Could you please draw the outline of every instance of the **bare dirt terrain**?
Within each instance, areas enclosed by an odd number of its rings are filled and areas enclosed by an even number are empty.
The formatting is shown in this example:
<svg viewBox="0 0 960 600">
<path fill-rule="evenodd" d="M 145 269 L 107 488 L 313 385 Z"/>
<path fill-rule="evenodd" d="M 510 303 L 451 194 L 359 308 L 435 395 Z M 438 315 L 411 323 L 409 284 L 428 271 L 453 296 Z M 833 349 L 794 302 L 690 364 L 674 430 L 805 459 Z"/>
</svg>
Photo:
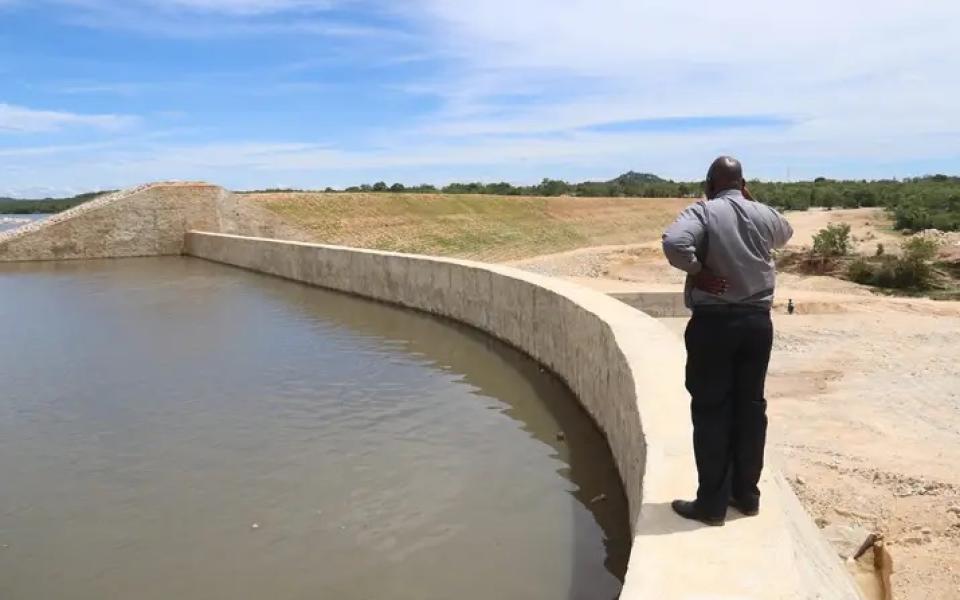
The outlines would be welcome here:
<svg viewBox="0 0 960 600">
<path fill-rule="evenodd" d="M 793 213 L 790 220 L 794 230 L 794 236 L 789 246 L 794 248 L 811 246 L 815 235 L 828 225 L 845 223 L 851 226 L 856 251 L 872 255 L 878 242 L 884 244 L 885 250 L 895 251 L 904 238 L 904 236 L 892 230 L 889 219 L 882 208 L 866 208 L 864 209 L 838 209 L 829 211 L 814 209 L 800 213 Z"/>
<path fill-rule="evenodd" d="M 782 274 L 778 291 L 775 350 L 768 381 L 771 422 L 770 442 L 801 499 L 819 524 L 856 524 L 887 536 L 895 562 L 894 589 L 897 600 L 943 600 L 960 598 L 960 366 L 960 303 L 876 296 L 868 288 L 829 277 Z M 664 263 L 656 238 L 629 245 L 581 250 L 513 262 L 520 267 L 574 280 L 606 292 L 679 288 L 684 277 Z M 889 223 L 879 209 L 813 211 L 788 215 L 795 228 L 794 249 L 810 245 L 814 234 L 831 222 L 850 222 L 860 252 L 873 252 L 878 242 L 893 250 L 904 237 L 889 230 Z M 664 322 L 680 335 L 687 320 L 666 318 Z M 794 316 L 783 315 L 787 298 L 793 298 L 799 308 Z"/>
</svg>

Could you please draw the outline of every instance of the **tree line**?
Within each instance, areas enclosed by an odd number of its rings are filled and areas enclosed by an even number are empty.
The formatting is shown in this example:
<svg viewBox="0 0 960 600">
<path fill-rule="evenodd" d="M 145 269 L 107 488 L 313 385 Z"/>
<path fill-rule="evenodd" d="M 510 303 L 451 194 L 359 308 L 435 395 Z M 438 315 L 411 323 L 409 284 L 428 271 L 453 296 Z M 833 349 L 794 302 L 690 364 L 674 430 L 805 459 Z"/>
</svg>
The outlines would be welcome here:
<svg viewBox="0 0 960 600">
<path fill-rule="evenodd" d="M 545 178 L 539 184 L 525 186 L 503 182 L 493 183 L 471 182 L 464 183 L 456 182 L 440 187 L 430 184 L 407 186 L 401 183 L 388 184 L 384 181 L 347 187 L 343 189 L 326 188 L 323 192 L 372 193 L 418 193 L 469 194 L 515 196 L 633 197 L 660 198 L 695 196 L 701 188 L 699 183 L 694 184 L 665 180 L 653 174 L 628 172 L 610 181 L 571 183 L 561 180 Z M 285 188 L 246 191 L 245 193 L 305 192 L 310 190 Z"/>
<path fill-rule="evenodd" d="M 888 209 L 894 217 L 896 228 L 910 230 L 937 229 L 945 231 L 960 231 L 960 177 L 940 175 L 896 180 L 859 181 L 818 178 L 812 181 L 790 182 L 767 182 L 755 180 L 749 182 L 753 195 L 761 201 L 784 210 L 806 210 L 812 207 L 834 208 L 881 207 Z M 507 183 L 453 183 L 440 187 L 428 184 L 409 186 L 400 183 L 388 184 L 382 181 L 338 190 L 328 187 L 325 192 L 484 194 L 508 196 L 642 197 L 647 198 L 696 198 L 702 194 L 702 183 L 667 180 L 652 174 L 631 171 L 608 181 L 590 181 L 575 183 L 554 179 L 543 179 L 539 184 L 526 186 Z M 0 213 L 59 212 L 95 197 L 100 193 L 88 193 L 65 199 L 19 200 L 0 197 Z M 284 192 L 307 191 L 286 188 L 280 189 L 256 190 L 260 192 Z"/>
<path fill-rule="evenodd" d="M 914 231 L 933 229 L 948 231 L 960 230 L 960 178 L 943 175 L 936 175 L 900 180 L 860 181 L 841 181 L 819 178 L 811 182 L 782 183 L 764 182 L 750 182 L 754 196 L 771 205 L 788 210 L 806 210 L 811 207 L 836 208 L 885 207 L 893 214 L 896 228 Z"/>
<path fill-rule="evenodd" d="M 768 182 L 753 180 L 748 183 L 755 198 L 783 210 L 807 210 L 814 207 L 827 209 L 840 208 L 881 207 L 888 209 L 894 217 L 896 228 L 916 231 L 925 229 L 960 230 L 960 177 L 934 175 L 900 180 L 835 180 L 820 177 L 812 181 L 790 182 Z M 696 198 L 702 194 L 703 183 L 666 180 L 652 174 L 629 172 L 609 181 L 573 183 L 552 179 L 545 179 L 535 186 L 518 186 L 507 183 L 454 183 L 438 188 L 432 185 L 408 186 L 398 183 L 391 185 L 381 182 L 346 188 L 345 192 L 440 193 L 451 194 L 490 194 L 512 196 L 640 197 L 649 198 Z"/>
<path fill-rule="evenodd" d="M 93 199 L 107 192 L 91 192 L 81 194 L 68 198 L 19 199 L 4 197 L 0 197 L 0 214 L 49 214 L 61 212 Z"/>
</svg>

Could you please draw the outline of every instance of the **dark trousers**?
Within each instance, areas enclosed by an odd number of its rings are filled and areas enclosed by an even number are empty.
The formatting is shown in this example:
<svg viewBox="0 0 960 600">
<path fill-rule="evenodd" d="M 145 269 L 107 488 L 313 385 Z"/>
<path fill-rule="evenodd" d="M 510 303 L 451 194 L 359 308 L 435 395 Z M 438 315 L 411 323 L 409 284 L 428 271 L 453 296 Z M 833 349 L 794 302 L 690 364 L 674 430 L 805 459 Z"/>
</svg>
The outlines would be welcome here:
<svg viewBox="0 0 960 600">
<path fill-rule="evenodd" d="M 687 351 L 686 386 L 692 397 L 691 407 L 694 430 L 694 446 L 699 482 L 697 504 L 707 515 L 722 518 L 732 497 L 749 509 L 758 507 L 760 498 L 758 484 L 763 465 L 767 422 L 764 389 L 773 338 L 773 328 L 769 312 L 728 310 L 716 312 L 695 311 L 684 334 Z"/>
</svg>

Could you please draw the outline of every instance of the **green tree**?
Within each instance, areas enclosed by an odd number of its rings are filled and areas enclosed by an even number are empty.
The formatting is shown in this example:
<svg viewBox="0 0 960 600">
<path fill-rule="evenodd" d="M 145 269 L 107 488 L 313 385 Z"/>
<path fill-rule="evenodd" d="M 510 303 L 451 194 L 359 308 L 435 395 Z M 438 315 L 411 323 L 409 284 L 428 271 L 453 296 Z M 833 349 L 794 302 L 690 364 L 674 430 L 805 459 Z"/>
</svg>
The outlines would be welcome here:
<svg viewBox="0 0 960 600">
<path fill-rule="evenodd" d="M 571 187 L 566 182 L 559 180 L 554 180 L 545 178 L 538 187 L 539 195 L 550 196 L 558 196 L 567 193 Z"/>
</svg>

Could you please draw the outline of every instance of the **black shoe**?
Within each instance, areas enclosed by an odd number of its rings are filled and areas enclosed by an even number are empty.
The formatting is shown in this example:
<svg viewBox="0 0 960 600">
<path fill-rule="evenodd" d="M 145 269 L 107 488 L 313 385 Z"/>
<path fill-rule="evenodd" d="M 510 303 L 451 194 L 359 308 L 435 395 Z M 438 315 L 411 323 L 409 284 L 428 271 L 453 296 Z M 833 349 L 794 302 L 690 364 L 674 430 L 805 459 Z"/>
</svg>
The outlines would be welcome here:
<svg viewBox="0 0 960 600">
<path fill-rule="evenodd" d="M 735 498 L 731 498 L 728 504 L 743 515 L 748 517 L 752 517 L 758 515 L 760 507 L 747 505 L 743 503 Z"/>
<path fill-rule="evenodd" d="M 671 503 L 672 508 L 677 514 L 686 519 L 695 520 L 710 526 L 723 526 L 725 521 L 725 517 L 712 517 L 701 512 L 695 501 L 676 500 Z"/>
</svg>

